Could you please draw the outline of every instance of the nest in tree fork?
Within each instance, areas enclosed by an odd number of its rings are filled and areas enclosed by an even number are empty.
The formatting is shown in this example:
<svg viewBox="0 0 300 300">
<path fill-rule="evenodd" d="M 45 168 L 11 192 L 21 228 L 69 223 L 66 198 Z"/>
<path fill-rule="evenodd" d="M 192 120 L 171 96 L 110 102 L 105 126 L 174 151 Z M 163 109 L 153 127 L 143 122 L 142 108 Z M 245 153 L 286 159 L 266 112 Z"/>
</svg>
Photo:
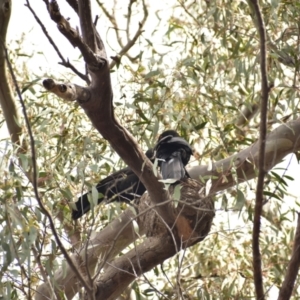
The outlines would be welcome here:
<svg viewBox="0 0 300 300">
<path fill-rule="evenodd" d="M 189 178 L 187 178 L 178 183 L 181 186 L 180 191 L 180 200 L 172 200 L 171 207 L 175 216 L 175 223 L 172 227 L 168 229 L 166 224 L 158 214 L 152 204 L 148 193 L 146 192 L 141 198 L 138 203 L 139 223 L 144 225 L 146 236 L 156 236 L 169 235 L 171 231 L 174 235 L 178 243 L 186 246 L 190 246 L 202 240 L 206 237 L 210 230 L 213 218 L 215 215 L 213 197 L 205 197 L 205 187 L 199 182 Z M 177 186 L 170 186 L 169 190 L 170 195 L 174 197 L 174 191 Z"/>
</svg>

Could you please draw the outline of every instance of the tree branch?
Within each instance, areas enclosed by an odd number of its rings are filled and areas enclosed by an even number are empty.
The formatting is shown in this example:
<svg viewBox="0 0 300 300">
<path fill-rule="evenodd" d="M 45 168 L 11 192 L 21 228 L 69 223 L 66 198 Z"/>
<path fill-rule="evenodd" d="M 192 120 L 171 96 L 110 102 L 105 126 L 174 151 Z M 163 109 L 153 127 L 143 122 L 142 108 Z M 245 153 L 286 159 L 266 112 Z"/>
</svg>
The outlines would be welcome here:
<svg viewBox="0 0 300 300">
<path fill-rule="evenodd" d="M 35 144 L 31 127 L 28 117 L 26 107 L 23 99 L 14 73 L 8 57 L 7 49 L 4 46 L 4 50 L 6 57 L 6 61 L 16 89 L 17 94 L 19 98 L 23 111 L 25 122 L 28 132 L 30 141 L 32 166 L 33 170 L 32 183 L 36 199 L 42 212 L 47 218 L 49 222 L 51 230 L 54 236 L 59 248 L 60 249 L 69 265 L 89 294 L 92 294 L 92 289 L 86 282 L 77 269 L 77 267 L 74 262 L 70 257 L 68 253 L 62 243 L 56 230 L 52 217 L 50 213 L 44 204 L 39 194 L 38 187 L 37 177 L 38 177 L 36 161 L 36 157 Z"/>
<path fill-rule="evenodd" d="M 91 240 L 89 240 L 87 245 L 83 245 L 79 251 L 70 258 L 75 261 L 77 256 L 83 262 L 81 267 L 87 267 L 90 273 L 93 274 L 96 266 L 99 262 L 99 257 L 104 258 L 104 261 L 108 261 L 120 253 L 120 249 L 124 249 L 133 242 L 137 238 L 131 220 L 136 217 L 130 209 L 128 209 L 121 214 Z M 55 281 L 57 285 L 56 289 L 61 288 L 69 300 L 79 291 L 82 286 L 79 281 L 75 273 L 70 266 L 66 266 L 65 270 L 61 269 L 56 271 L 54 275 Z M 48 283 L 44 283 L 38 287 L 37 291 L 36 300 L 48 299 L 52 293 Z M 144 229 L 141 225 L 139 229 L 141 236 L 144 232 Z"/>
<path fill-rule="evenodd" d="M 66 60 L 63 56 L 53 40 L 49 34 L 46 28 L 39 18 L 35 12 L 32 8 L 30 4 L 29 0 L 26 0 L 27 4 L 26 5 L 34 17 L 36 21 L 40 26 L 44 34 L 54 49 L 61 60 L 60 64 L 66 67 L 71 69 L 74 73 L 82 79 L 88 84 L 90 84 L 90 80 L 89 80 L 88 76 L 87 76 L 79 71 L 70 63 L 68 59 Z"/>
<path fill-rule="evenodd" d="M 266 34 L 265 27 L 258 1 L 256 0 L 251 0 L 257 20 L 257 24 L 260 40 L 260 53 L 261 85 L 261 93 L 262 93 L 260 109 L 261 114 L 260 121 L 259 151 L 258 178 L 256 192 L 256 199 L 254 211 L 252 248 L 253 252 L 253 260 L 254 282 L 257 300 L 263 300 L 264 298 L 263 282 L 261 264 L 261 257 L 259 244 L 260 224 L 260 220 L 262 212 L 263 200 L 264 177 L 266 173 L 265 166 L 265 152 L 266 144 L 267 122 L 267 113 L 269 90 L 267 74 L 266 44 Z"/>
<path fill-rule="evenodd" d="M 47 79 L 43 80 L 43 85 L 48 91 L 53 93 L 57 95 L 59 97 L 67 101 L 73 101 L 77 100 L 78 102 L 83 103 L 89 101 L 90 97 L 91 97 L 89 89 L 82 87 L 78 85 L 69 83 L 67 84 L 60 84 L 51 79 Z"/>
<path fill-rule="evenodd" d="M 123 47 L 124 47 L 123 44 L 121 37 L 120 37 L 118 25 L 115 18 L 115 14 L 114 13 L 111 15 L 106 9 L 103 3 L 102 3 L 98 0 L 96 0 L 96 1 L 102 10 L 105 15 L 109 20 L 114 27 L 116 34 L 117 40 L 120 46 Z M 113 11 L 114 12 L 114 8 Z"/>
<path fill-rule="evenodd" d="M 138 28 L 133 38 L 131 39 L 129 39 L 129 32 L 127 35 L 127 39 L 128 37 L 127 43 L 121 50 L 116 57 L 112 57 L 113 61 L 110 64 L 110 68 L 112 68 L 118 63 L 120 63 L 121 57 L 126 54 L 129 50 L 135 43 L 139 37 L 142 33 L 143 32 L 143 28 L 147 19 L 148 15 L 148 11 L 144 0 L 143 1 L 143 6 L 144 16 L 142 21 L 138 23 Z M 132 1 L 130 0 L 130 4 L 129 7 L 131 7 Z M 128 32 L 129 28 L 127 28 L 126 32 Z"/>
<path fill-rule="evenodd" d="M 292 254 L 292 256 L 290 260 L 282 286 L 280 290 L 278 300 L 287 300 L 291 297 L 296 279 L 299 271 L 300 263 L 300 215 L 298 212 L 298 217 L 296 231 L 293 249 Z"/>
<path fill-rule="evenodd" d="M 11 12 L 11 0 L 0 0 L 0 79 L 0 103 L 7 126 L 11 139 L 12 143 L 20 147 L 18 152 L 25 152 L 27 148 L 25 141 L 21 142 L 20 137 L 22 133 L 22 127 L 18 124 L 20 124 L 20 119 L 18 115 L 16 106 L 8 80 L 6 70 L 6 62 L 5 49 L 6 35 Z"/>
<path fill-rule="evenodd" d="M 78 6 L 78 1 L 76 0 L 66 0 L 67 3 L 72 7 L 74 11 L 78 14 L 79 9 Z"/>
<path fill-rule="evenodd" d="M 102 65 L 106 63 L 106 57 L 99 58 L 85 42 L 81 38 L 78 31 L 72 28 L 69 22 L 61 15 L 58 4 L 56 0 L 52 0 L 49 5 L 49 12 L 52 20 L 56 22 L 59 30 L 69 41 L 74 47 L 78 47 L 83 56 L 85 61 L 89 66 L 93 70 L 98 70 Z"/>
<path fill-rule="evenodd" d="M 212 186 L 210 192 L 213 193 L 229 188 L 239 183 L 241 183 L 257 177 L 257 169 L 259 165 L 259 141 L 256 141 L 254 144 L 236 154 L 212 164 L 212 168 L 208 168 L 208 166 L 194 166 L 188 170 L 190 176 L 194 179 L 200 180 L 201 179 L 206 181 L 210 177 L 212 181 Z M 265 159 L 264 167 L 265 171 L 268 171 L 281 161 L 286 155 L 300 150 L 300 117 L 299 119 L 283 124 L 268 134 L 266 138 Z"/>
<path fill-rule="evenodd" d="M 94 53 L 97 53 L 97 50 L 104 51 L 104 46 L 102 50 L 101 48 L 97 48 L 97 46 L 94 28 L 92 19 L 91 6 L 90 0 L 79 0 L 78 3 L 78 9 L 80 24 L 82 34 L 84 42 L 87 44 Z M 104 53 L 101 53 L 102 56 L 104 56 Z"/>
<path fill-rule="evenodd" d="M 162 237 L 152 237 L 148 238 L 140 245 L 130 251 L 125 255 L 119 258 L 111 264 L 97 282 L 97 286 L 96 299 L 100 300 L 104 299 L 111 300 L 115 299 L 120 294 L 120 290 L 124 290 L 129 283 L 145 272 L 149 271 L 155 266 L 167 259 L 171 257 L 176 253 L 173 241 L 170 235 L 162 240 Z M 118 270 L 117 275 L 118 287 L 115 286 L 116 281 L 110 278 L 115 278 L 116 270 Z M 141 262 L 148 262 L 143 264 L 143 268 L 141 268 Z"/>
</svg>

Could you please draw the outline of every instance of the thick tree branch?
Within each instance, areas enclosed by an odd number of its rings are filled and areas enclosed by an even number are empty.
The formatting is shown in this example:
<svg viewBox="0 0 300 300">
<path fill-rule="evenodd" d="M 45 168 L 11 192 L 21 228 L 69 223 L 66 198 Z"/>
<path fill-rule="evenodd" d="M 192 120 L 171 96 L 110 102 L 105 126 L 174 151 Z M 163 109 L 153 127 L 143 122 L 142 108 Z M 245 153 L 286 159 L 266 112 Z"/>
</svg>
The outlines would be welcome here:
<svg viewBox="0 0 300 300">
<path fill-rule="evenodd" d="M 265 152 L 266 144 L 267 122 L 267 114 L 269 90 L 267 74 L 267 66 L 266 43 L 266 34 L 265 27 L 258 1 L 256 0 L 251 0 L 253 4 L 253 8 L 257 19 L 257 24 L 260 40 L 260 57 L 261 81 L 261 91 L 262 95 L 261 100 L 260 111 L 261 115 L 260 120 L 259 152 L 258 178 L 256 192 L 256 199 L 254 211 L 253 232 L 252 248 L 253 252 L 253 259 L 254 281 L 257 299 L 263 300 L 264 298 L 263 282 L 261 264 L 261 257 L 259 243 L 260 225 L 261 213 L 262 215 L 263 198 L 264 178 L 266 173 L 265 166 Z"/>
<path fill-rule="evenodd" d="M 212 178 L 211 194 L 231 187 L 239 183 L 244 182 L 257 177 L 257 169 L 259 165 L 259 141 L 256 141 L 254 144 L 236 154 L 212 164 L 212 169 L 208 169 L 208 166 L 195 166 L 187 170 L 192 178 L 200 180 L 199 177 L 205 180 Z M 268 171 L 281 161 L 286 155 L 296 152 L 300 150 L 300 118 L 282 125 L 281 125 L 267 135 L 266 139 L 265 160 L 264 169 Z"/>
<path fill-rule="evenodd" d="M 79 11 L 78 5 L 78 1 L 76 0 L 66 0 L 67 3 L 72 7 L 74 11 L 78 14 L 78 9 Z"/>
<path fill-rule="evenodd" d="M 278 300 L 286 300 L 290 299 L 292 294 L 295 282 L 296 279 L 299 271 L 300 263 L 300 215 L 298 212 L 298 217 L 296 231 L 293 249 L 292 254 L 286 273 L 279 295 Z"/>
<path fill-rule="evenodd" d="M 21 143 L 20 136 L 22 132 L 22 127 L 18 124 L 20 124 L 20 120 L 18 115 L 16 106 L 13 95 L 9 84 L 8 77 L 6 70 L 6 59 L 4 47 L 5 47 L 6 37 L 7 30 L 11 12 L 11 0 L 0 0 L 0 102 L 3 113 L 7 126 L 12 142 L 20 147 L 19 150 L 23 152 L 26 151 L 27 146 L 25 142 Z"/>
<path fill-rule="evenodd" d="M 54 93 L 55 94 L 59 97 L 67 101 L 74 101 L 76 100 L 81 103 L 89 101 L 90 97 L 91 97 L 89 89 L 82 87 L 78 85 L 69 83 L 67 84 L 60 84 L 51 79 L 45 79 L 43 82 L 44 87 L 50 92 Z"/>
<path fill-rule="evenodd" d="M 126 254 L 119 258 L 111 264 L 97 282 L 97 286 L 96 299 L 100 300 L 104 299 L 111 300 L 115 299 L 120 294 L 120 290 L 124 290 L 131 282 L 142 274 L 150 270 L 157 265 L 167 259 L 173 256 L 176 252 L 172 238 L 169 236 L 168 238 L 164 238 L 162 242 L 162 237 L 152 237 L 148 238 L 140 245 Z M 114 286 L 117 278 L 118 286 Z M 119 273 L 115 271 L 119 269 Z M 147 261 L 147 264 L 143 263 Z"/>
<path fill-rule="evenodd" d="M 91 6 L 90 0 L 79 0 L 78 3 L 78 10 L 80 22 L 80 25 L 84 42 L 87 44 L 94 53 L 97 53 L 97 50 L 103 51 L 103 49 L 97 49 L 97 45 L 96 40 L 94 28 L 92 19 Z M 102 53 L 102 56 L 104 56 L 104 53 Z"/>
<path fill-rule="evenodd" d="M 98 70 L 106 62 L 105 57 L 99 58 L 92 50 L 83 40 L 80 35 L 78 31 L 72 28 L 69 22 L 61 15 L 58 4 L 55 0 L 52 0 L 49 5 L 49 12 L 52 20 L 56 22 L 59 30 L 69 41 L 74 47 L 78 47 L 82 54 L 86 63 L 88 64 L 90 68 Z"/>
</svg>

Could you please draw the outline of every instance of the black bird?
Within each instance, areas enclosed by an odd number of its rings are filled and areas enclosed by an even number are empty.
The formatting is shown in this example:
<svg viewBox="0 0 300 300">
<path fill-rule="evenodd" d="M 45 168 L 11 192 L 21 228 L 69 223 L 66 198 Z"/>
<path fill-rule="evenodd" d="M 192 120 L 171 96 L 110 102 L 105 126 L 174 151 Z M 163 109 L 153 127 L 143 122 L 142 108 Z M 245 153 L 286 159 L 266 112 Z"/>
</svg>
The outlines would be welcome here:
<svg viewBox="0 0 300 300">
<path fill-rule="evenodd" d="M 97 184 L 96 188 L 101 197 L 98 200 L 98 204 L 105 200 L 123 202 L 128 202 L 133 200 L 138 197 L 142 196 L 146 190 L 144 186 L 137 175 L 128 167 L 116 172 L 102 180 Z M 91 206 L 89 201 L 88 196 L 92 192 L 89 192 L 79 197 L 75 204 L 77 208 L 72 210 L 72 218 L 75 220 L 79 218 L 90 210 Z M 149 149 L 145 154 L 151 161 L 154 155 L 153 149 Z"/>
<path fill-rule="evenodd" d="M 154 155 L 158 160 L 158 164 L 160 167 L 163 179 L 174 179 L 178 181 L 186 176 L 189 177 L 188 173 L 184 168 L 188 162 L 192 153 L 190 145 L 173 130 L 167 130 L 160 135 L 154 151 L 153 149 L 149 149 L 145 154 L 154 163 Z M 105 200 L 123 202 L 129 202 L 143 195 L 146 189 L 136 174 L 128 167 L 116 172 L 102 180 L 97 184 L 96 189 L 101 195 L 98 200 L 98 204 Z M 90 202 L 88 198 L 89 192 L 79 197 L 75 204 L 77 208 L 72 210 L 72 218 L 75 220 L 79 218 L 90 210 Z"/>
<path fill-rule="evenodd" d="M 192 149 L 188 142 L 179 136 L 177 132 L 173 130 L 167 130 L 160 135 L 159 140 L 154 148 L 155 152 L 155 156 L 158 160 L 158 164 L 160 168 L 163 179 L 175 179 L 174 183 L 186 177 L 190 177 L 188 173 L 185 168 L 190 159 L 190 156 L 193 154 Z"/>
</svg>

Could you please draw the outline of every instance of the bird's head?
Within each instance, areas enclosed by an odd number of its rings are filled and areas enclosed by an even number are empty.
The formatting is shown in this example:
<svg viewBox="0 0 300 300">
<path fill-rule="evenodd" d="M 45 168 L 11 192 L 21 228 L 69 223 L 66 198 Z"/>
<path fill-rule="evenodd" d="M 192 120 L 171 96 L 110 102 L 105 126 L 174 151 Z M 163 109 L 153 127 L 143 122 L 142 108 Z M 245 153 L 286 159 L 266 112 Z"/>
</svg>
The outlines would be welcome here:
<svg viewBox="0 0 300 300">
<path fill-rule="evenodd" d="M 162 133 L 160 135 L 158 139 L 159 142 L 162 138 L 163 138 L 167 136 L 178 137 L 179 137 L 179 134 L 174 130 L 167 130 Z"/>
</svg>

